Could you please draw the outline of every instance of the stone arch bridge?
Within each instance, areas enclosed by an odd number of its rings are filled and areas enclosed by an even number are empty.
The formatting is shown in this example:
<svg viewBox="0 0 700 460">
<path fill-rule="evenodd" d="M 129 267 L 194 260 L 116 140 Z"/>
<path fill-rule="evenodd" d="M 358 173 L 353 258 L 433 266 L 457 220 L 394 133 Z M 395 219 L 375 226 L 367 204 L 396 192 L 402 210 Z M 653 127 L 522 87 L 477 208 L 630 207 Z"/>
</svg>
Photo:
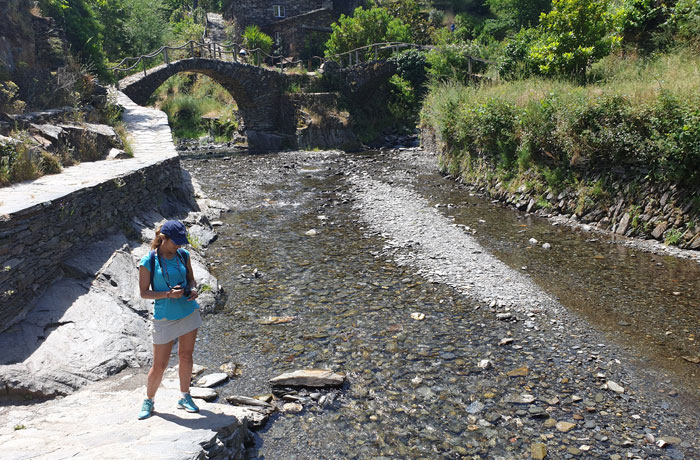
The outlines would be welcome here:
<svg viewBox="0 0 700 460">
<path fill-rule="evenodd" d="M 330 92 L 345 93 L 358 97 L 377 88 L 395 72 L 394 66 L 386 61 L 364 62 L 351 67 L 329 69 L 333 76 L 324 80 L 314 75 L 289 75 L 278 71 L 243 63 L 197 57 L 174 61 L 148 70 L 146 74 L 140 73 L 134 74 L 119 81 L 119 89 L 137 104 L 145 105 L 155 90 L 169 78 L 180 72 L 194 72 L 206 75 L 222 85 L 232 96 L 238 106 L 250 150 L 267 151 L 298 147 L 296 132 L 298 112 L 294 102 L 295 96 L 287 91 L 293 84 L 306 93 Z"/>
</svg>

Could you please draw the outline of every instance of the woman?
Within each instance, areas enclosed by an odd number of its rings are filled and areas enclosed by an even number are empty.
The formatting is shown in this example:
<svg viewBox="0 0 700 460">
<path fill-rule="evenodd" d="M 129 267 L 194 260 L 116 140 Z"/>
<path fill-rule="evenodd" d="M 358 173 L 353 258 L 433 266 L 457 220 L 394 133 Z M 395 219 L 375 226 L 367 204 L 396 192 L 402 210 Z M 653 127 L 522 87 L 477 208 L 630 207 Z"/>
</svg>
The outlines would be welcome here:
<svg viewBox="0 0 700 460">
<path fill-rule="evenodd" d="M 146 396 L 137 418 L 142 419 L 151 417 L 154 406 L 154 398 L 168 364 L 174 339 L 178 337 L 179 379 L 182 396 L 178 403 L 178 407 L 189 412 L 199 412 L 189 392 L 193 360 L 193 350 L 198 329 L 202 323 L 196 298 L 198 294 L 188 251 L 180 247 L 188 243 L 185 226 L 180 221 L 167 221 L 157 231 L 149 253 L 140 260 L 139 281 L 140 294 L 143 299 L 155 299 L 153 329 L 153 364 L 148 374 Z"/>
</svg>

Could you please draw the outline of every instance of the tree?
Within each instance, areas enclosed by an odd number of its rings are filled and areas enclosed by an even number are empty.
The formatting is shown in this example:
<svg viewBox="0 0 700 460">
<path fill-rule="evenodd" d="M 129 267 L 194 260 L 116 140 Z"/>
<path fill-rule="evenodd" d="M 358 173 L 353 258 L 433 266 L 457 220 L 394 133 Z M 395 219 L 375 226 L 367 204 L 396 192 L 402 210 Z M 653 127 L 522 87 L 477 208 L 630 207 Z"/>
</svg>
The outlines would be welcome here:
<svg viewBox="0 0 700 460">
<path fill-rule="evenodd" d="M 326 43 L 326 56 L 328 57 L 375 43 L 388 42 L 409 42 L 411 37 L 408 27 L 399 19 L 391 16 L 386 8 L 376 7 L 368 9 L 359 6 L 354 12 L 352 17 L 341 15 L 339 20 L 331 25 L 332 31 L 330 38 Z M 368 50 L 366 57 L 371 57 Z"/>
<path fill-rule="evenodd" d="M 533 27 L 537 25 L 541 14 L 549 12 L 552 5 L 552 0 L 486 0 L 486 2 L 496 16 L 500 19 L 510 22 L 515 31 L 523 27 Z"/>
<path fill-rule="evenodd" d="M 588 68 L 592 63 L 609 54 L 613 46 L 619 42 L 619 38 L 611 33 L 613 26 L 613 17 L 608 10 L 608 0 L 553 0 L 551 12 L 541 15 L 538 28 L 539 38 L 529 49 L 528 57 L 543 75 L 564 75 L 584 79 Z"/>
<path fill-rule="evenodd" d="M 382 6 L 386 8 L 390 15 L 401 20 L 409 29 L 411 36 L 411 42 L 420 44 L 429 44 L 431 36 L 435 29 L 436 24 L 434 24 L 428 12 L 422 10 L 419 4 L 414 0 L 391 0 L 383 2 Z"/>
</svg>

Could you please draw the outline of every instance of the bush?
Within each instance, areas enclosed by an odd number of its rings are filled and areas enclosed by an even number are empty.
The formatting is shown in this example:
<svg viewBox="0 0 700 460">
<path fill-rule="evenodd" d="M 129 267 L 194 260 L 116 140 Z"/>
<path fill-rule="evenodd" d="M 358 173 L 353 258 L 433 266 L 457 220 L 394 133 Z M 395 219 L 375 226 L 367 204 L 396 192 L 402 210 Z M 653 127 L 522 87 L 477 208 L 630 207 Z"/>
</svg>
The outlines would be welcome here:
<svg viewBox="0 0 700 460">
<path fill-rule="evenodd" d="M 245 28 L 243 35 L 245 46 L 250 50 L 260 49 L 263 53 L 269 54 L 272 48 L 273 42 L 272 38 L 261 31 L 257 25 L 252 25 Z"/>
<path fill-rule="evenodd" d="M 350 51 L 358 48 L 376 43 L 387 42 L 409 42 L 411 37 L 409 29 L 400 19 L 392 17 L 386 8 L 377 7 L 366 9 L 359 7 L 354 12 L 352 17 L 342 15 L 337 22 L 331 24 L 332 32 L 326 44 L 325 56 L 329 57 Z M 365 59 L 373 59 L 375 54 L 369 49 L 363 57 Z"/>
<path fill-rule="evenodd" d="M 423 96 L 427 74 L 426 68 L 427 62 L 426 53 L 415 49 L 411 49 L 390 57 L 389 61 L 394 63 L 397 69 L 396 72 L 401 78 L 409 82 L 412 88 L 416 91 L 418 99 Z"/>
<path fill-rule="evenodd" d="M 510 82 L 477 88 L 452 84 L 434 85 L 427 97 L 421 115 L 422 124 L 433 127 L 449 148 L 449 164 L 472 164 L 463 160 L 468 157 L 485 160 L 494 167 L 516 168 L 525 168 L 532 164 L 550 185 L 563 177 L 596 173 L 648 176 L 658 181 L 669 181 L 692 187 L 700 182 L 700 98 L 696 88 L 700 85 L 700 75 L 689 72 L 700 63 L 700 57 L 691 58 L 682 54 L 674 57 L 666 57 L 652 63 L 637 64 L 635 73 L 620 66 L 625 73 L 624 81 L 611 77 L 601 85 L 581 87 L 565 82 L 534 80 Z M 669 81 L 667 89 L 659 90 L 657 81 Z"/>
<path fill-rule="evenodd" d="M 487 66 L 484 62 L 478 61 L 471 58 L 481 56 L 481 46 L 473 41 L 466 44 L 448 44 L 436 47 L 428 52 L 426 59 L 428 66 L 428 74 L 435 81 L 453 81 L 460 82 L 465 84 L 473 79 L 474 74 L 478 74 L 484 72 Z"/>
<path fill-rule="evenodd" d="M 538 38 L 529 49 L 528 57 L 542 75 L 573 77 L 577 79 L 585 79 L 586 73 L 591 64 L 610 53 L 612 46 L 619 42 L 619 37 L 610 34 L 613 28 L 613 17 L 608 11 L 608 2 L 604 0 L 552 0 L 553 7 L 550 12 L 541 16 L 538 28 Z"/>
</svg>

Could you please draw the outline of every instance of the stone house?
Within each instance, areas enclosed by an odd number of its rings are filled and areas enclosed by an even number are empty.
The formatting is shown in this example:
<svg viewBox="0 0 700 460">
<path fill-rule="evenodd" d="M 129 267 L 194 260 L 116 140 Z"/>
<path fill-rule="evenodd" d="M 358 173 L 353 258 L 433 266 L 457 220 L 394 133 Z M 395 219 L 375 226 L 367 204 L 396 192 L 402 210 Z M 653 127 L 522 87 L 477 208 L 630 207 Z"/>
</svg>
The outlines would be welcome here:
<svg viewBox="0 0 700 460">
<path fill-rule="evenodd" d="M 271 36 L 283 56 L 308 58 L 313 52 L 314 45 L 318 46 L 320 41 L 325 41 L 331 31 L 330 24 L 337 20 L 341 14 L 351 15 L 355 8 L 363 4 L 363 0 L 232 0 L 224 14 L 225 18 L 236 22 L 238 30 L 240 34 L 248 25 L 257 25 L 265 33 Z"/>
</svg>

